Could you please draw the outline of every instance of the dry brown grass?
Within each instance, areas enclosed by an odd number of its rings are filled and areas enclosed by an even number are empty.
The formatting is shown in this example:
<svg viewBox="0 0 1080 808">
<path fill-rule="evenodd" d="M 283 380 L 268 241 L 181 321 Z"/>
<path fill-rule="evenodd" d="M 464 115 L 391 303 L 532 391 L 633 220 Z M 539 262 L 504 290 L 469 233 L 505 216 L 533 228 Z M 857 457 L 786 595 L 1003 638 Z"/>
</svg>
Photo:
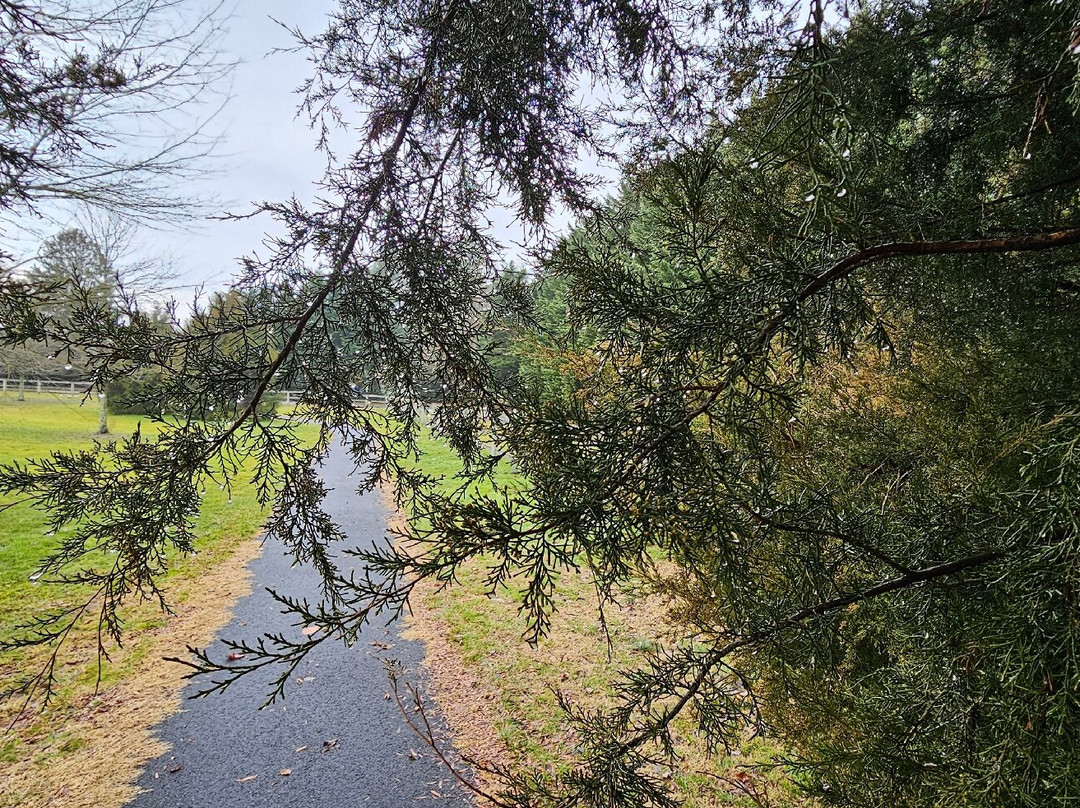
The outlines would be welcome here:
<svg viewBox="0 0 1080 808">
<path fill-rule="evenodd" d="M 113 654 L 111 664 L 124 672 L 114 683 L 95 692 L 92 685 L 83 686 L 44 712 L 28 711 L 15 723 L 17 761 L 0 763 L 0 806 L 7 808 L 117 808 L 138 794 L 134 783 L 145 763 L 168 750 L 166 745 L 155 737 L 153 728 L 181 706 L 182 670 L 178 665 L 161 663 L 162 656 L 185 656 L 187 645 L 204 646 L 229 619 L 235 602 L 251 590 L 249 563 L 261 551 L 258 539 L 249 539 L 204 559 L 175 585 L 171 596 L 178 605 L 162 626 L 128 638 L 124 649 Z M 94 647 L 85 642 L 68 650 L 68 658 L 92 660 Z"/>
<path fill-rule="evenodd" d="M 423 664 L 425 671 L 426 695 L 435 702 L 451 733 L 454 748 L 469 758 L 489 765 L 506 766 L 512 762 L 505 745 L 499 740 L 497 726 L 506 717 L 501 715 L 497 691 L 477 675 L 479 671 L 467 664 L 458 647 L 450 639 L 445 622 L 435 616 L 432 600 L 439 590 L 433 582 L 418 583 L 411 601 L 412 609 L 406 616 L 404 637 L 424 643 L 425 653 Z M 391 529 L 405 528 L 407 519 L 396 507 L 389 487 L 383 487 L 382 492 L 385 504 L 391 514 L 389 520 Z M 497 782 L 482 772 L 477 772 L 476 783 L 484 790 L 495 789 Z"/>
<path fill-rule="evenodd" d="M 426 582 L 416 589 L 416 610 L 407 622 L 406 638 L 423 641 L 425 647 L 424 666 L 426 672 L 427 694 L 436 704 L 450 731 L 454 748 L 463 755 L 488 767 L 511 765 L 515 760 L 499 736 L 498 726 L 507 719 L 498 694 L 489 683 L 482 680 L 477 669 L 468 665 L 459 650 L 450 639 L 441 622 L 427 614 L 430 599 L 436 588 Z M 489 792 L 497 789 L 498 781 L 480 770 L 474 780 L 480 788 Z"/>
<path fill-rule="evenodd" d="M 512 595 L 504 591 L 489 599 L 484 592 L 482 568 L 475 561 L 464 568 L 457 584 L 445 590 L 430 582 L 420 583 L 414 591 L 407 636 L 425 642 L 428 691 L 448 724 L 458 752 L 485 765 L 553 772 L 573 763 L 576 735 L 556 705 L 553 691 L 558 690 L 578 706 L 592 711 L 615 703 L 611 683 L 620 670 L 639 665 L 657 644 L 672 645 L 680 634 L 671 621 L 671 602 L 642 588 L 622 592 L 618 604 L 605 604 L 604 615 L 613 650 L 610 660 L 593 586 L 586 573 L 564 574 L 549 635 L 533 648 L 520 638 L 525 626 Z M 710 808 L 714 806 L 792 806 L 801 804 L 786 785 L 782 772 L 757 766 L 772 759 L 776 750 L 756 739 L 730 755 L 711 755 L 698 735 L 692 714 L 681 717 L 673 728 L 680 758 L 674 767 L 658 767 L 653 774 L 670 779 L 688 808 Z M 498 779 L 480 774 L 479 785 L 490 793 L 498 791 Z"/>
</svg>

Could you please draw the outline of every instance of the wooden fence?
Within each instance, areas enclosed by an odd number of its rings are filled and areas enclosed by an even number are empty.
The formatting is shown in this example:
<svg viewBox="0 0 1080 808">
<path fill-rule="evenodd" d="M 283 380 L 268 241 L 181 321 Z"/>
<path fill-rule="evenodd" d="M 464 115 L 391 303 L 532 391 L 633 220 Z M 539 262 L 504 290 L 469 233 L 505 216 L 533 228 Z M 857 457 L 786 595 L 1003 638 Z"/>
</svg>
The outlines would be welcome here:
<svg viewBox="0 0 1080 808">
<path fill-rule="evenodd" d="M 26 392 L 47 393 L 58 395 L 82 396 L 93 386 L 90 382 L 78 380 L 23 379 L 0 377 L 0 394 L 16 393 L 21 389 Z M 305 394 L 303 390 L 272 391 L 280 396 L 282 401 L 287 404 L 299 403 Z M 354 393 L 354 399 L 377 404 L 385 403 L 386 397 L 382 395 Z"/>
<path fill-rule="evenodd" d="M 91 382 L 76 380 L 19 379 L 0 377 L 0 393 L 17 392 L 21 389 L 27 392 L 50 393 L 57 395 L 84 395 L 92 386 Z"/>
</svg>

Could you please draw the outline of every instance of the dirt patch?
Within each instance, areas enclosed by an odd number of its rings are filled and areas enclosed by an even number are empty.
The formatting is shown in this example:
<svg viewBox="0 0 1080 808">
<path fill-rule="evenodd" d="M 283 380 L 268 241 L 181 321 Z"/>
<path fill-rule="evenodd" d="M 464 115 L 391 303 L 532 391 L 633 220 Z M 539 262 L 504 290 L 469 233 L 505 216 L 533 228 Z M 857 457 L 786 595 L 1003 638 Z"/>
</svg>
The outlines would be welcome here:
<svg viewBox="0 0 1080 808">
<path fill-rule="evenodd" d="M 486 768 L 509 766 L 513 759 L 506 745 L 499 739 L 498 724 L 506 718 L 496 691 L 478 676 L 475 668 L 470 668 L 447 634 L 445 624 L 429 617 L 414 616 L 407 619 L 405 637 L 422 641 L 425 646 L 424 666 L 426 671 L 427 695 L 436 703 L 450 730 L 454 747 L 462 755 Z M 436 589 L 432 584 L 424 583 L 414 592 L 415 615 L 428 614 L 428 600 Z M 494 792 L 501 783 L 479 770 L 475 775 L 475 782 L 482 790 Z"/>
<path fill-rule="evenodd" d="M 413 590 L 411 609 L 406 615 L 403 636 L 408 639 L 422 641 L 425 651 L 423 662 L 425 695 L 436 704 L 450 731 L 454 749 L 460 754 L 486 768 L 506 768 L 513 760 L 505 743 L 499 740 L 498 724 L 507 717 L 501 709 L 497 692 L 479 676 L 476 668 L 467 664 L 457 645 L 451 639 L 447 623 L 438 617 L 433 600 L 439 589 L 436 583 L 423 580 Z M 392 530 L 403 529 L 407 524 L 407 518 L 397 509 L 389 486 L 383 486 L 381 492 L 390 514 L 389 522 Z M 484 791 L 497 791 L 498 782 L 493 778 L 478 770 L 473 781 Z"/>
<path fill-rule="evenodd" d="M 185 656 L 187 645 L 206 646 L 229 619 L 236 600 L 250 592 L 252 579 L 246 565 L 260 553 L 261 545 L 257 538 L 241 542 L 227 557 L 201 568 L 198 575 L 175 585 L 178 607 L 164 625 L 128 639 L 125 650 L 113 654 L 113 664 L 120 666 L 139 658 L 116 684 L 75 698 L 58 716 L 52 709 L 43 715 L 27 714 L 15 727 L 23 742 L 17 748 L 23 759 L 0 765 L 0 806 L 27 808 L 117 808 L 139 793 L 134 783 L 145 763 L 169 749 L 153 735 L 153 727 L 180 708 L 184 672 L 179 665 L 159 662 L 163 656 Z"/>
<path fill-rule="evenodd" d="M 566 573 L 563 596 L 546 637 L 534 648 L 520 637 L 526 626 L 514 602 L 504 595 L 489 598 L 467 574 L 448 590 L 428 580 L 414 588 L 405 636 L 424 642 L 425 687 L 449 726 L 456 750 L 482 766 L 503 769 L 540 768 L 551 772 L 570 761 L 577 739 L 553 702 L 556 689 L 580 706 L 591 710 L 611 705 L 610 680 L 619 667 L 667 631 L 666 604 L 660 598 L 636 596 L 627 603 L 606 605 L 604 612 L 613 644 L 624 651 L 621 658 L 609 659 L 594 590 L 586 573 Z M 483 790 L 494 794 L 506 783 L 480 771 L 476 779 Z M 451 602 L 466 606 L 474 618 L 453 617 Z M 463 624 L 473 624 L 474 643 L 462 638 Z M 391 525 L 404 528 L 407 518 L 396 510 Z M 388 507 L 394 509 L 391 495 L 384 489 Z"/>
</svg>

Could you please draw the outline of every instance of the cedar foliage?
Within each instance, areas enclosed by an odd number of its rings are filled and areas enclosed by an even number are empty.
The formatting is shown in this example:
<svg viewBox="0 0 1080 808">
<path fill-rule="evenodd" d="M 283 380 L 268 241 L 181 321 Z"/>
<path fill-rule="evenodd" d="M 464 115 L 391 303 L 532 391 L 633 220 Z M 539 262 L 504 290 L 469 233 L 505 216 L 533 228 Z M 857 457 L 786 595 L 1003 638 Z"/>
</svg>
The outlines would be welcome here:
<svg viewBox="0 0 1080 808">
<path fill-rule="evenodd" d="M 671 752 L 670 721 L 686 710 L 713 745 L 737 744 L 747 731 L 773 731 L 790 746 L 798 783 L 836 805 L 1063 805 L 1078 798 L 1078 537 L 1077 182 L 1077 8 L 1074 3 L 932 2 L 683 5 L 661 2 L 341 2 L 325 34 L 305 40 L 316 59 L 306 109 L 329 123 L 350 103 L 367 112 L 368 140 L 325 177 L 331 193 L 312 210 L 293 202 L 266 206 L 289 230 L 267 261 L 251 260 L 234 311 L 201 313 L 178 333 L 156 335 L 120 324 L 100 333 L 54 325 L 53 339 L 108 341 L 125 358 L 158 368 L 173 409 L 189 414 L 153 444 L 136 437 L 98 457 L 52 458 L 3 470 L 0 487 L 54 508 L 56 523 L 85 520 L 45 570 L 61 579 L 96 547 L 116 551 L 114 569 L 89 572 L 110 609 L 133 590 L 153 594 L 166 543 L 186 548 L 201 485 L 251 451 L 262 496 L 275 506 L 268 530 L 326 576 L 323 602 L 282 602 L 322 632 L 302 642 L 266 636 L 233 665 L 200 651 L 192 663 L 217 690 L 250 670 L 284 662 L 275 698 L 302 656 L 329 637 L 351 640 L 374 615 L 403 608 L 416 575 L 451 582 L 459 565 L 477 557 L 490 565 L 490 582 L 520 586 L 530 639 L 545 631 L 559 571 L 586 564 L 605 593 L 632 577 L 649 576 L 670 596 L 686 637 L 619 681 L 620 707 L 598 715 L 568 709 L 579 727 L 581 764 L 565 777 L 508 773 L 503 805 L 670 805 L 671 798 L 649 764 Z M 342 577 L 331 554 L 339 533 L 318 506 L 323 489 L 313 466 L 335 437 L 346 441 L 370 485 L 388 471 L 421 516 L 408 544 L 365 553 L 366 578 Z M 544 256 L 544 271 L 565 285 L 571 332 L 549 334 L 550 312 L 530 307 L 530 296 L 496 284 L 499 248 L 482 223 L 499 190 L 515 199 L 523 221 L 540 227 L 557 200 L 580 212 L 579 227 Z M 509 456 L 528 484 L 478 500 L 438 494 L 405 463 L 428 390 L 444 390 L 432 421 L 480 476 Z M 619 199 L 593 204 L 575 155 L 608 150 L 616 133 L 636 150 Z M 259 413 L 258 401 L 276 384 L 307 388 L 306 409 L 325 429 L 315 448 L 299 447 L 287 424 Z M 356 407 L 348 388 L 363 373 L 391 393 L 386 414 Z M 491 356 L 509 322 L 518 323 L 523 370 L 515 376 Z M 48 615 L 16 642 L 60 641 L 68 615 Z M 589 78 L 611 91 L 584 97 L 577 89 Z M 662 577 L 652 565 L 659 554 L 678 570 Z"/>
</svg>

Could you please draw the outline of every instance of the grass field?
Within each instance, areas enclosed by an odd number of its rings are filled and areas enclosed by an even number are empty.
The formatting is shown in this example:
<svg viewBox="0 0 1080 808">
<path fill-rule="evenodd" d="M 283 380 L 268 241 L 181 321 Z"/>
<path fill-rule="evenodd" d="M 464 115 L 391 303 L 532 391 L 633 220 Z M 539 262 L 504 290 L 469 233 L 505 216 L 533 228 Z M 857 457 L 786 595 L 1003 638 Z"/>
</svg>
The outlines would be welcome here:
<svg viewBox="0 0 1080 808">
<path fill-rule="evenodd" d="M 605 605 L 604 614 L 611 643 L 610 661 L 598 611 L 595 589 L 587 572 L 570 572 L 562 577 L 556 598 L 558 608 L 550 633 L 533 649 L 520 637 L 527 626 L 518 612 L 521 596 L 510 588 L 488 595 L 483 561 L 469 563 L 454 586 L 440 590 L 432 586 L 421 587 L 414 604 L 413 634 L 426 641 L 439 704 L 447 714 L 460 748 L 472 757 L 555 772 L 567 766 L 575 743 L 572 729 L 557 705 L 555 689 L 567 694 L 576 704 L 593 709 L 614 703 L 610 685 L 617 671 L 642 664 L 643 657 L 661 645 L 679 642 L 679 631 L 667 621 L 666 602 L 643 585 L 626 587 L 617 595 L 618 603 Z M 780 751 L 765 739 L 750 739 L 730 756 L 710 756 L 696 736 L 692 715 L 684 715 L 674 727 L 681 759 L 675 767 L 657 767 L 655 774 L 670 779 L 688 808 L 711 806 L 786 806 L 799 801 L 780 768 L 773 765 Z M 427 436 L 421 440 L 423 469 L 432 475 L 444 475 L 444 487 L 456 487 L 453 476 L 461 467 L 451 449 Z M 500 477 L 500 483 L 519 483 L 508 468 Z"/>
<path fill-rule="evenodd" d="M 197 524 L 196 555 L 178 559 L 163 584 L 174 615 L 163 614 L 154 604 L 132 604 L 123 614 L 127 631 L 123 648 L 112 652 L 102 669 L 99 688 L 93 623 L 82 626 L 68 641 L 55 700 L 44 710 L 36 703 L 0 739 L 0 805 L 106 805 L 131 793 L 104 779 L 130 777 L 137 771 L 137 754 L 155 752 L 150 742 L 132 755 L 141 733 L 175 707 L 181 672 L 177 666 L 162 666 L 159 661 L 164 653 L 183 653 L 184 642 L 206 642 L 227 615 L 231 602 L 243 592 L 244 563 L 258 550 L 254 538 L 264 518 L 252 488 L 240 482 L 229 492 L 209 486 Z M 37 565 L 61 537 L 48 535 L 45 517 L 24 504 L 17 504 L 3 511 L 0 520 L 0 637 L 9 637 L 17 625 L 46 610 L 77 602 L 80 591 L 32 580 Z M 55 450 L 92 448 L 98 422 L 97 401 L 81 406 L 78 398 L 27 394 L 25 403 L 0 396 L 0 463 L 39 457 Z M 17 671 L 35 670 L 47 657 L 42 649 L 0 652 L 0 678 L 6 685 Z M 132 433 L 139 420 L 137 416 L 110 416 L 110 440 Z M 10 700 L 0 708 L 1 732 L 17 714 L 19 705 Z M 64 770 L 82 779 L 78 790 L 65 797 L 69 785 L 57 773 Z M 122 772 L 111 772 L 103 756 L 123 758 Z M 96 715 L 109 703 L 115 706 L 108 723 Z M 153 434 L 153 426 L 143 423 L 144 434 Z M 123 728 L 128 738 L 115 734 Z"/>
<path fill-rule="evenodd" d="M 110 435 L 99 438 L 96 434 L 98 414 L 95 401 L 80 407 L 78 397 L 35 396 L 27 393 L 27 401 L 20 403 L 11 398 L 0 398 L 0 464 L 40 457 L 54 450 L 91 449 L 95 439 L 110 440 L 131 434 L 140 420 L 138 416 L 110 416 Z M 4 510 L 0 525 L 0 633 L 49 606 L 73 601 L 75 593 L 59 595 L 56 588 L 29 580 L 40 560 L 59 540 L 60 536 L 48 536 L 45 516 L 22 504 Z M 199 550 L 204 551 L 233 539 L 251 537 L 260 527 L 262 516 L 252 491 L 243 485 L 233 489 L 231 501 L 225 492 L 212 487 L 207 491 L 203 512 L 199 520 Z M 144 432 L 153 433 L 153 425 L 143 424 Z"/>
</svg>

